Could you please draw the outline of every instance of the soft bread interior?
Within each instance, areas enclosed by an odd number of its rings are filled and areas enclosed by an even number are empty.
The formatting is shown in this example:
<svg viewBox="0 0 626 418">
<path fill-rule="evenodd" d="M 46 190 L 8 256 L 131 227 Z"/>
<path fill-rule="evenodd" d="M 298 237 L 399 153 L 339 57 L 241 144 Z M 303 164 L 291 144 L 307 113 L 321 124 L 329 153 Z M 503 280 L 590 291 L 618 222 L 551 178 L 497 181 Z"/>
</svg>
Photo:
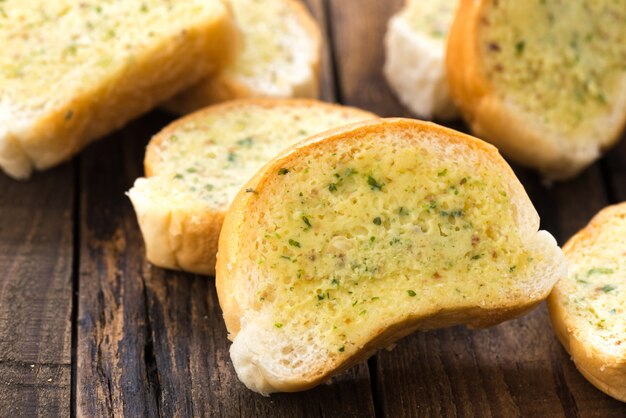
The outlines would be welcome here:
<svg viewBox="0 0 626 418">
<path fill-rule="evenodd" d="M 225 223 L 234 222 L 222 236 L 218 266 L 218 287 L 227 325 L 234 342 L 230 353 L 239 377 L 249 388 L 263 393 L 307 388 L 361 353 L 370 342 L 393 328 L 396 339 L 419 325 L 430 327 L 460 323 L 480 325 L 483 318 L 500 311 L 486 323 L 495 323 L 508 318 L 506 312 L 534 305 L 547 296 L 555 281 L 564 274 L 563 257 L 550 233 L 538 231 L 538 218 L 522 187 L 495 149 L 475 139 L 433 125 L 404 120 L 393 120 L 365 127 L 357 127 L 297 148 L 270 163 L 248 186 L 254 193 L 241 192 Z M 388 336 L 378 344 L 390 344 Z"/>
<path fill-rule="evenodd" d="M 224 213 L 239 190 L 264 164 L 284 149 L 305 138 L 321 131 L 357 121 L 375 118 L 371 113 L 352 108 L 306 100 L 242 100 L 216 106 L 193 114 L 175 123 L 157 135 L 148 146 L 145 163 L 147 178 L 138 178 L 129 194 L 134 206 L 146 246 L 148 260 L 158 266 L 211 275 L 215 274 L 215 254 Z"/>
<path fill-rule="evenodd" d="M 417 1 L 408 1 L 403 9 L 390 19 L 385 40 L 386 57 L 384 71 L 390 85 L 401 101 L 412 111 L 421 116 L 429 119 L 433 117 L 449 119 L 457 117 L 457 111 L 449 95 L 446 77 L 445 60 L 446 39 L 459 0 L 438 0 L 429 2 Z"/>
<path fill-rule="evenodd" d="M 621 128 L 626 110 L 626 26 L 626 0 L 605 0 L 597 1 L 573 0 L 564 5 L 553 1 L 487 1 L 481 12 L 478 40 L 483 69 L 496 94 L 524 124 L 545 133 L 546 139 L 569 151 L 575 158 L 588 160 L 598 155 L 598 149 L 608 144 Z"/>
<path fill-rule="evenodd" d="M 299 87 L 306 84 L 312 79 L 317 80 L 314 66 L 319 57 L 319 39 L 311 34 L 313 24 L 309 20 L 308 12 L 295 0 L 230 0 L 233 10 L 245 38 L 245 44 L 240 56 L 233 64 L 225 69 L 224 74 L 233 78 L 248 86 L 252 90 L 269 97 L 292 97 Z M 300 92 L 302 97 L 317 97 L 317 83 L 315 82 L 310 92 Z"/>
<path fill-rule="evenodd" d="M 20 178 L 28 177 L 33 168 L 44 169 L 69 158 L 88 142 L 121 126 L 131 118 L 140 114 L 231 60 L 233 47 L 224 40 L 233 41 L 235 31 L 226 8 L 220 0 L 204 1 L 166 2 L 155 0 L 136 2 L 116 0 L 91 2 L 25 0 L 2 3 L 0 14 L 0 44 L 4 46 L 0 56 L 0 123 L 4 128 L 0 133 L 0 165 L 10 175 Z"/>
<path fill-rule="evenodd" d="M 621 209 L 606 213 L 591 234 L 587 234 L 585 240 L 579 240 L 571 247 L 566 247 L 566 254 L 569 264 L 569 275 L 558 283 L 556 290 L 558 301 L 566 313 L 569 326 L 573 331 L 574 338 L 587 343 L 596 351 L 601 352 L 607 357 L 620 358 L 626 368 L 626 206 L 622 205 Z"/>
</svg>

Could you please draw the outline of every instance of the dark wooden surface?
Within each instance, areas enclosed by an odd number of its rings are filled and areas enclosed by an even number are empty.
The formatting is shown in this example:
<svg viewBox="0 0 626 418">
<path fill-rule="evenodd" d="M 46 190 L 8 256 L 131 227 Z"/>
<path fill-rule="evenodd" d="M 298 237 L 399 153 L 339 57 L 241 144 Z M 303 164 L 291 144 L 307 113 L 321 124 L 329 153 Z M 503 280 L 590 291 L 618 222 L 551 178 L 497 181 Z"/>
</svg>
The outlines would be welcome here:
<svg viewBox="0 0 626 418">
<path fill-rule="evenodd" d="M 89 148 L 73 162 L 35 176 L 29 182 L 16 182 L 0 175 L 0 417 L 27 416 L 250 416 L 273 417 L 317 416 L 392 417 L 626 417 L 626 407 L 597 390 L 580 375 L 552 333 L 544 305 L 526 317 L 486 330 L 470 331 L 461 327 L 415 334 L 402 340 L 393 351 L 386 351 L 311 391 L 262 397 L 247 390 L 237 379 L 228 356 L 229 344 L 211 278 L 156 269 L 145 262 L 143 244 L 130 203 L 124 193 L 141 174 L 144 148 L 151 136 L 173 119 L 157 110 Z M 395 99 L 382 76 L 383 53 L 382 38 L 388 17 L 399 8 L 402 0 L 308 0 L 308 6 L 321 24 L 328 44 L 322 65 L 322 98 L 364 108 L 385 116 L 411 116 Z M 626 200 L 626 140 L 573 181 L 546 187 L 532 171 L 514 167 L 542 217 L 542 225 L 562 243 L 606 204 Z M 466 129 L 459 122 L 451 126 Z"/>
</svg>

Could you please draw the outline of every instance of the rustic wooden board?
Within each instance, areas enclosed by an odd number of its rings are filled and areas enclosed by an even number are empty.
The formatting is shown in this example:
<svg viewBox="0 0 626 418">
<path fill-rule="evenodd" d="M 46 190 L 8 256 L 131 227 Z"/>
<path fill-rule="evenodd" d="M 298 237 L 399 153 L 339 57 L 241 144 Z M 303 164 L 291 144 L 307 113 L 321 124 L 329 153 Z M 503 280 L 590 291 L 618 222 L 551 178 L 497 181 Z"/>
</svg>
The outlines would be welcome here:
<svg viewBox="0 0 626 418">
<path fill-rule="evenodd" d="M 74 168 L 71 163 L 42 174 L 36 174 L 29 182 L 17 182 L 0 173 L 0 403 L 0 417 L 29 416 L 66 416 L 70 415 L 72 271 L 73 249 Z"/>
</svg>

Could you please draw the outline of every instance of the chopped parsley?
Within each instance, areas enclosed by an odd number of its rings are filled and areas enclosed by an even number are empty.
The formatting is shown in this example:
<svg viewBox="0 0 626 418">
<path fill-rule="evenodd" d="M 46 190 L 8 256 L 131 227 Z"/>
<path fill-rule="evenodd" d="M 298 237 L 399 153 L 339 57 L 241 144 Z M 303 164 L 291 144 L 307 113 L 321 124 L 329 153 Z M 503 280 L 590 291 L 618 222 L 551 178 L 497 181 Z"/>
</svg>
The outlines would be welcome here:
<svg viewBox="0 0 626 418">
<path fill-rule="evenodd" d="M 301 244 L 299 242 L 292 239 L 289 239 L 288 241 L 289 245 L 299 248 L 301 248 Z"/>
<path fill-rule="evenodd" d="M 280 328 L 279 329 L 283 327 L 283 324 L 281 323 L 276 323 L 274 324 L 276 328 Z"/>
<path fill-rule="evenodd" d="M 333 192 L 337 190 L 337 184 L 335 183 L 330 183 L 328 186 L 328 190 L 331 192 Z"/>
<path fill-rule="evenodd" d="M 237 144 L 241 146 L 251 147 L 253 144 L 253 138 L 251 137 L 247 137 L 238 141 L 237 140 Z"/>
<path fill-rule="evenodd" d="M 416 296 L 416 292 L 413 290 L 408 290 L 407 292 L 410 297 L 414 297 Z"/>
<path fill-rule="evenodd" d="M 373 223 L 377 225 L 381 225 L 382 221 L 380 217 L 376 217 L 373 219 Z"/>
<path fill-rule="evenodd" d="M 307 229 L 312 228 L 312 225 L 306 216 L 302 216 L 302 219 L 305 224 L 306 224 L 307 228 Z"/>
<path fill-rule="evenodd" d="M 385 185 L 378 182 L 378 181 L 371 176 L 368 176 L 367 181 L 369 186 L 370 185 L 373 191 L 374 190 L 382 190 L 382 187 Z"/>
<path fill-rule="evenodd" d="M 611 274 L 615 271 L 614 270 L 610 268 L 605 268 L 600 267 L 596 268 L 593 268 L 589 270 L 588 269 L 587 276 L 588 277 L 594 274 Z"/>
<path fill-rule="evenodd" d="M 289 173 L 289 170 L 286 168 L 282 168 L 278 171 L 278 175 L 285 175 Z"/>
<path fill-rule="evenodd" d="M 436 174 L 440 177 L 441 177 L 446 175 L 448 171 L 448 169 L 446 168 Z"/>
<path fill-rule="evenodd" d="M 338 350 L 340 352 L 344 352 L 345 350 L 345 346 L 341 346 Z"/>
<path fill-rule="evenodd" d="M 612 291 L 616 289 L 616 287 L 614 285 L 608 284 L 606 285 L 605 285 L 601 288 L 600 289 L 602 292 L 607 293 Z"/>
</svg>

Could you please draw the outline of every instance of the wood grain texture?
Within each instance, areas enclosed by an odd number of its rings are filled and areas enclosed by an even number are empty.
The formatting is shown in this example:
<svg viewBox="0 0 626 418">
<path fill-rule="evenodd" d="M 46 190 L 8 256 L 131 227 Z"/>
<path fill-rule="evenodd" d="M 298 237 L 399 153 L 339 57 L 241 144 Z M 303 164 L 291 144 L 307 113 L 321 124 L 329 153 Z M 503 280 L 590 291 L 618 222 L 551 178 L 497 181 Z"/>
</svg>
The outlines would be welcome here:
<svg viewBox="0 0 626 418">
<path fill-rule="evenodd" d="M 73 246 L 74 166 L 67 164 L 44 174 L 38 173 L 28 182 L 17 182 L 0 173 L 0 304 L 0 417 L 29 416 L 68 416 L 70 412 L 72 275 Z"/>
</svg>

